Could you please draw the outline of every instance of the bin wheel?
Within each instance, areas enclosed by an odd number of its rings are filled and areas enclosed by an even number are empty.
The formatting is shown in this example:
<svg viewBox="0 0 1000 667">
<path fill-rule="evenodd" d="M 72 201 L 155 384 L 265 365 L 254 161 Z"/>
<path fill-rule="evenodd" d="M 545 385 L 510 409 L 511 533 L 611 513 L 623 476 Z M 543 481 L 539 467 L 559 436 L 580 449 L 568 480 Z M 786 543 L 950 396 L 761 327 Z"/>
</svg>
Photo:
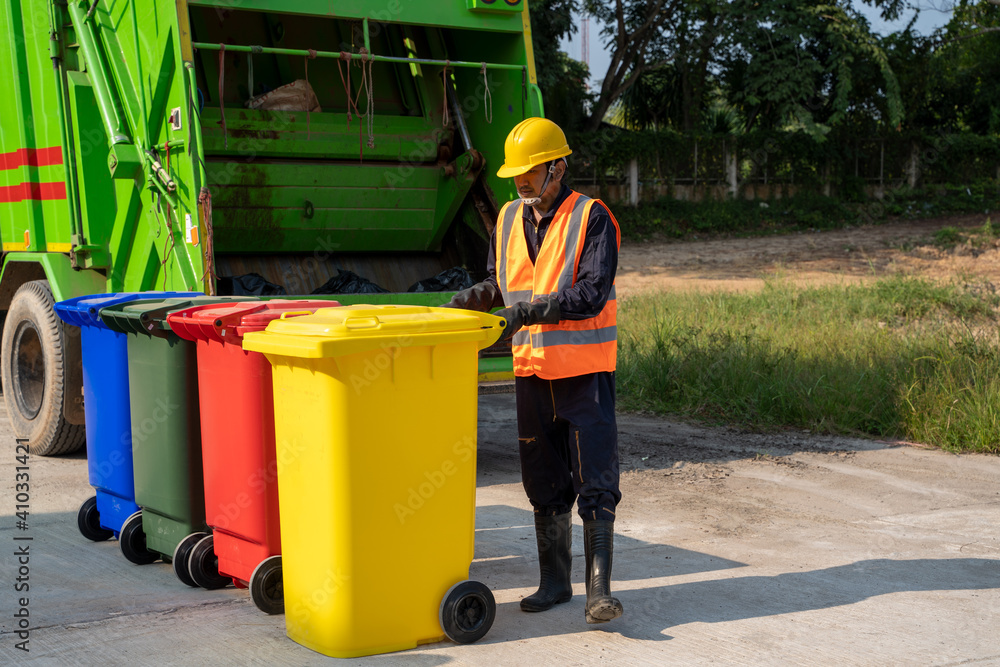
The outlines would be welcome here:
<svg viewBox="0 0 1000 667">
<path fill-rule="evenodd" d="M 119 535 L 119 546 L 126 559 L 135 564 L 142 565 L 152 563 L 160 557 L 158 553 L 146 549 L 146 538 L 142 526 L 142 513 L 140 511 L 131 515 L 124 523 Z"/>
<path fill-rule="evenodd" d="M 487 586 L 477 581 L 466 580 L 453 585 L 444 596 L 439 611 L 439 621 L 447 637 L 457 643 L 467 644 L 475 642 L 485 636 L 495 620 L 496 608 L 495 598 Z"/>
<path fill-rule="evenodd" d="M 209 590 L 221 589 L 231 583 L 231 578 L 220 574 L 218 568 L 218 559 L 214 551 L 214 539 L 213 535 L 207 535 L 195 544 L 189 555 L 189 574 L 195 584 Z"/>
<path fill-rule="evenodd" d="M 280 555 L 274 555 L 259 563 L 252 574 L 249 585 L 251 597 L 255 605 L 262 611 L 271 615 L 284 614 L 282 559 Z"/>
<path fill-rule="evenodd" d="M 17 438 L 27 438 L 30 454 L 48 456 L 72 453 L 85 444 L 85 431 L 82 423 L 70 423 L 64 413 L 66 395 L 79 396 L 81 385 L 75 384 L 77 376 L 76 367 L 80 363 L 78 335 L 74 338 L 55 314 L 53 297 L 47 280 L 37 280 L 23 283 L 13 296 L 4 325 L 0 349 L 0 374 L 11 429 Z"/>
<path fill-rule="evenodd" d="M 97 542 L 108 540 L 114 535 L 113 531 L 102 527 L 100 524 L 100 518 L 97 506 L 97 502 L 96 495 L 85 501 L 80 508 L 78 515 L 78 527 L 82 535 L 86 538 L 92 541 Z"/>
<path fill-rule="evenodd" d="M 198 584 L 191 577 L 189 570 L 190 555 L 195 545 L 202 539 L 209 534 L 205 532 L 195 532 L 187 536 L 180 541 L 176 547 L 171 559 L 172 568 L 175 574 L 181 582 L 190 587 L 197 588 Z"/>
</svg>

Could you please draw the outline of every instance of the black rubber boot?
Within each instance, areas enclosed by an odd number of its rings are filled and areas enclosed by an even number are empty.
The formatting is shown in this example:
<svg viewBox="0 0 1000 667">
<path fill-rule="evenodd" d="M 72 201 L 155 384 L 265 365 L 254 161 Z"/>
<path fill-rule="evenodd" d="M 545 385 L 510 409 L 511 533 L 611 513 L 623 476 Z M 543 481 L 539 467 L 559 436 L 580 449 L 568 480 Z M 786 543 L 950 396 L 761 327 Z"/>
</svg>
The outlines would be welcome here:
<svg viewBox="0 0 1000 667">
<path fill-rule="evenodd" d="M 565 603 L 572 598 L 571 575 L 571 545 L 572 541 L 571 524 L 571 513 L 554 516 L 535 516 L 535 529 L 539 555 L 540 575 L 540 584 L 537 592 L 522 599 L 520 605 L 523 612 L 538 612 L 548 610 L 556 604 Z"/>
<path fill-rule="evenodd" d="M 584 528 L 586 571 L 585 581 L 587 597 L 585 608 L 586 623 L 593 624 L 606 622 L 622 616 L 623 610 L 621 602 L 611 595 L 610 583 L 613 555 L 614 521 L 584 521 Z"/>
</svg>

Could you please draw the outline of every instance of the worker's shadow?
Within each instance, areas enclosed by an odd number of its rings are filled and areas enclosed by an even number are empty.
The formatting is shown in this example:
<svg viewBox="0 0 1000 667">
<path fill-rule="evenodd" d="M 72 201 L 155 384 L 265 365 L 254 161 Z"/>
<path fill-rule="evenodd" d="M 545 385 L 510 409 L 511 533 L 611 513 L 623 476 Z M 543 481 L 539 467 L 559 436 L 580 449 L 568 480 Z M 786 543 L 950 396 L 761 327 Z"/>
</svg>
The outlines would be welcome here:
<svg viewBox="0 0 1000 667">
<path fill-rule="evenodd" d="M 470 578 L 483 582 L 495 591 L 516 588 L 525 588 L 524 594 L 530 593 L 538 583 L 537 549 L 532 512 L 524 509 L 505 505 L 477 506 L 475 557 L 470 573 Z M 540 614 L 527 614 L 519 610 L 519 601 L 499 603 L 494 627 L 484 641 L 556 635 L 597 628 L 645 639 L 669 639 L 644 623 L 637 623 L 635 606 L 646 604 L 646 600 L 659 589 L 641 589 L 616 593 L 629 613 L 622 619 L 609 624 L 589 625 L 584 621 L 583 601 L 584 560 L 583 530 L 579 518 L 573 515 L 573 579 L 576 593 L 571 601 Z M 618 531 L 615 536 L 615 559 L 614 582 L 631 580 L 638 571 L 645 578 L 653 579 L 744 567 L 742 563 L 667 545 L 651 543 Z"/>
<path fill-rule="evenodd" d="M 697 622 L 718 623 L 845 606 L 890 593 L 936 591 L 982 590 L 1000 588 L 1000 561 L 981 558 L 958 558 L 902 560 L 872 559 L 826 568 L 773 575 L 719 577 L 708 573 L 747 566 L 743 563 L 616 534 L 612 589 L 624 606 L 624 617 L 606 624 L 588 625 L 584 619 L 582 527 L 575 525 L 573 546 L 575 595 L 572 600 L 543 613 L 527 614 L 519 610 L 519 600 L 499 604 L 494 627 L 483 641 L 488 642 L 566 634 L 590 630 L 615 633 L 634 639 L 659 641 L 671 639 L 669 628 Z M 531 593 L 538 583 L 537 556 L 530 513 L 510 506 L 480 507 L 477 513 L 476 559 L 470 574 L 496 591 L 519 587 Z M 708 580 L 662 585 L 663 577 L 678 577 L 706 572 Z M 515 520 L 504 531 L 492 524 L 504 517 Z M 642 586 L 642 580 L 657 580 L 656 585 Z"/>
</svg>

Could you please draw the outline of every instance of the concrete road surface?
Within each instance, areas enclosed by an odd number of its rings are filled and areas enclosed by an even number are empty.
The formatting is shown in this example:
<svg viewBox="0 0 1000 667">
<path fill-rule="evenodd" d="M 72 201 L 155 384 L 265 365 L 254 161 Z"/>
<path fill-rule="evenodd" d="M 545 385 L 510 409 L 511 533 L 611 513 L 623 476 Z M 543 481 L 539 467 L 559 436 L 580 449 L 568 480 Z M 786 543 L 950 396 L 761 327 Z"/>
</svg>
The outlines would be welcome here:
<svg viewBox="0 0 1000 667">
<path fill-rule="evenodd" d="M 352 665 L 925 665 L 1000 664 L 1000 459 L 986 456 L 956 456 L 932 450 L 866 441 L 816 438 L 802 432 L 764 436 L 723 429 L 701 429 L 641 415 L 620 418 L 623 501 L 619 508 L 613 584 L 626 610 L 622 620 L 591 627 L 583 619 L 582 529 L 577 518 L 574 539 L 575 598 L 543 614 L 522 614 L 517 602 L 538 584 L 531 514 L 519 483 L 512 396 L 481 398 L 476 555 L 470 575 L 491 587 L 498 602 L 496 622 L 486 638 L 473 645 L 437 643 L 394 654 L 354 659 Z M 79 665 L 321 665 L 335 662 L 286 638 L 283 617 L 262 615 L 242 590 L 203 591 L 182 586 L 165 563 L 136 567 L 122 558 L 116 542 L 90 543 L 79 534 L 75 520 L 80 503 L 90 496 L 85 457 L 30 458 L 30 511 L 26 531 L 16 528 L 15 443 L 4 412 L 0 416 L 0 566 L 0 664 Z M 23 567 L 15 553 L 26 544 L 31 548 Z M 20 615 L 28 614 L 27 630 L 18 635 Z M 393 600 L 385 600 L 386 614 L 393 614 Z"/>
</svg>

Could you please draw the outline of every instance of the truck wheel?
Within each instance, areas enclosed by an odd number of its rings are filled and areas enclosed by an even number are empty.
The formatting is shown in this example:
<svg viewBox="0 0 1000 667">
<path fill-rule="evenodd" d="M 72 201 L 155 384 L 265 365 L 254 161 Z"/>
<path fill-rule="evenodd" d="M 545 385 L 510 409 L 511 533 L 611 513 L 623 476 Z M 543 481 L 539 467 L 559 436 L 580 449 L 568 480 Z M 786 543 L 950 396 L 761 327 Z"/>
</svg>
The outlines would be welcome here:
<svg viewBox="0 0 1000 667">
<path fill-rule="evenodd" d="M 46 280 L 26 282 L 15 293 L 5 321 L 0 349 L 0 370 L 6 407 L 15 437 L 28 439 L 29 452 L 36 455 L 49 456 L 70 453 L 79 449 L 86 442 L 84 425 L 69 424 L 63 416 L 64 395 L 68 373 L 64 326 L 56 316 L 53 307 L 54 301 Z"/>
</svg>

